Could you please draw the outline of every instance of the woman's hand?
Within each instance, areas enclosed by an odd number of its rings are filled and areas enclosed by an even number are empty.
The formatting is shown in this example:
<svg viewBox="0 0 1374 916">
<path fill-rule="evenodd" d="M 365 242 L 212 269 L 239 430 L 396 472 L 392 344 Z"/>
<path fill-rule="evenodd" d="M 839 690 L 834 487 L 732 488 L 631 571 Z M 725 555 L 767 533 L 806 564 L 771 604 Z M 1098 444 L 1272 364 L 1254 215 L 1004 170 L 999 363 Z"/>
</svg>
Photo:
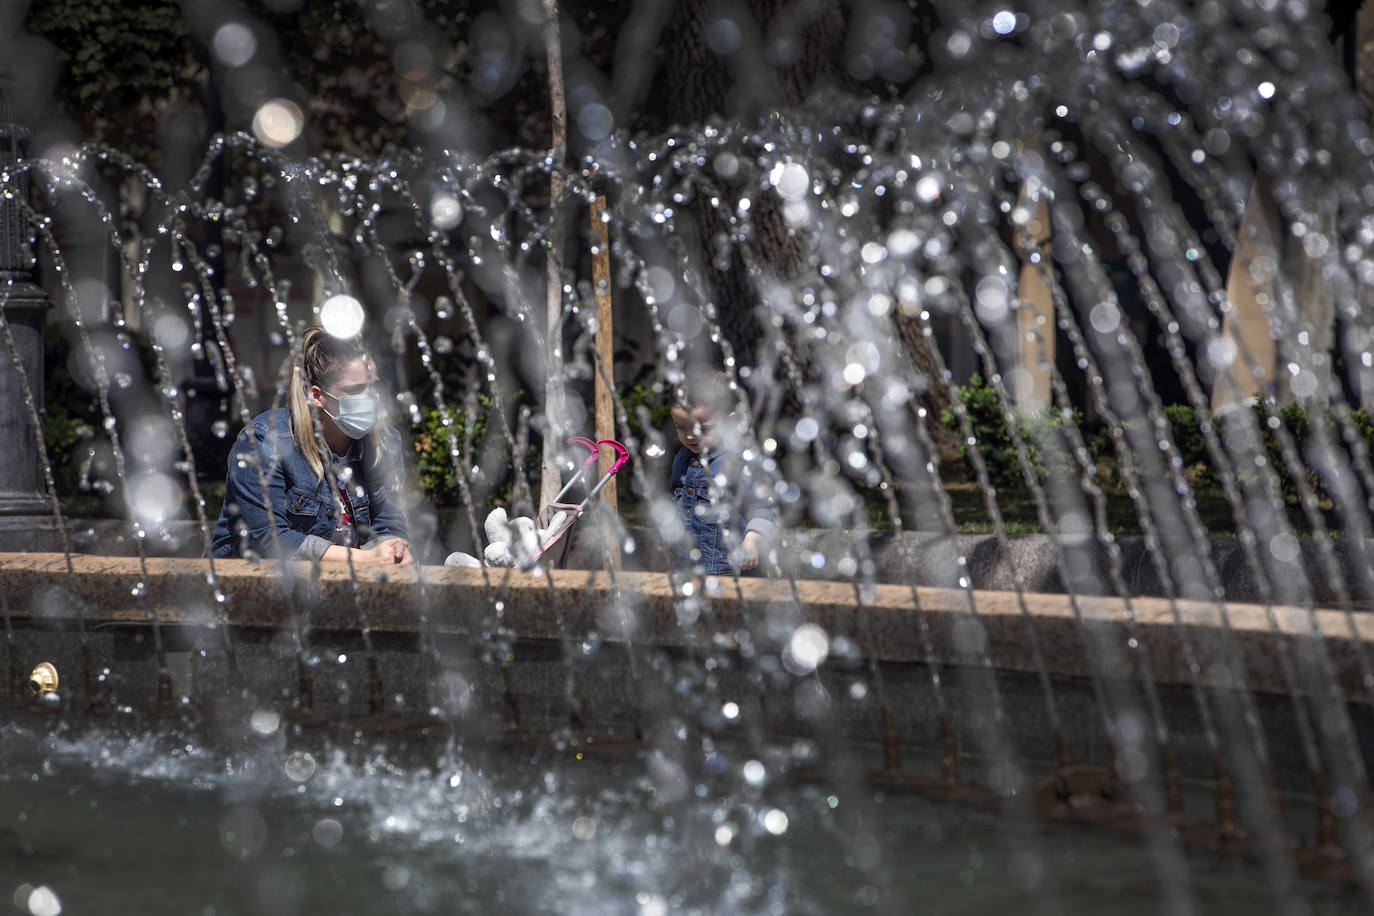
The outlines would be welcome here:
<svg viewBox="0 0 1374 916">
<path fill-rule="evenodd" d="M 366 548 L 351 548 L 340 545 L 331 545 L 320 559 L 327 561 L 349 562 L 361 564 L 411 565 L 414 561 L 409 549 L 408 542 L 402 538 L 389 538 L 370 545 Z"/>
<path fill-rule="evenodd" d="M 368 560 L 372 562 L 385 563 L 390 563 L 398 565 L 411 565 L 414 561 L 409 549 L 408 543 L 404 538 L 392 537 L 378 542 L 360 551 L 369 555 Z"/>
</svg>

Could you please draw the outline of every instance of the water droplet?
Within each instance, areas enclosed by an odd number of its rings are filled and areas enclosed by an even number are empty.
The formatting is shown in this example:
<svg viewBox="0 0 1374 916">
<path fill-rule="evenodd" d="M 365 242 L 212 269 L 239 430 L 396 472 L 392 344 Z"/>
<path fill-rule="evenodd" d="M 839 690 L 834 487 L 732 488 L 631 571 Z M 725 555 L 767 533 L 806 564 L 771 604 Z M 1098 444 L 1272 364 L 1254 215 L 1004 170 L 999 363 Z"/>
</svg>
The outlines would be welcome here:
<svg viewBox="0 0 1374 916">
<path fill-rule="evenodd" d="M 762 785 L 766 778 L 766 770 L 763 764 L 757 760 L 752 759 L 745 762 L 741 770 L 742 777 L 749 785 L 757 787 Z"/>
<path fill-rule="evenodd" d="M 280 724 L 280 715 L 272 710 L 255 710 L 250 718 L 250 726 L 254 732 L 263 735 L 270 735 L 276 732 Z"/>
<path fill-rule="evenodd" d="M 353 338 L 359 334 L 365 321 L 365 315 L 362 305 L 354 297 L 344 294 L 337 294 L 328 298 L 320 307 L 320 325 L 332 336 L 343 339 Z"/>
<path fill-rule="evenodd" d="M 313 775 L 316 769 L 316 762 L 312 755 L 303 751 L 297 751 L 288 755 L 283 764 L 283 770 L 290 779 L 296 782 L 305 782 Z"/>
<path fill-rule="evenodd" d="M 433 197 L 430 204 L 430 215 L 431 223 L 436 229 L 447 230 L 452 229 L 461 222 L 463 210 L 461 204 L 456 196 L 447 192 L 440 192 Z"/>
<path fill-rule="evenodd" d="M 338 845 L 343 836 L 343 828 L 340 822 L 332 818 L 325 818 L 318 821 L 312 829 L 312 839 L 320 846 L 326 848 L 332 848 Z"/>
<path fill-rule="evenodd" d="M 31 916 L 60 916 L 62 909 L 60 900 L 55 892 L 45 884 L 30 891 L 24 904 Z"/>
<path fill-rule="evenodd" d="M 810 188 L 810 178 L 805 168 L 798 163 L 792 162 L 775 164 L 769 175 L 769 181 L 777 189 L 778 193 L 784 200 L 795 201 L 803 199 L 807 194 Z M 740 207 L 744 208 L 743 200 Z"/>
<path fill-rule="evenodd" d="M 763 812 L 762 823 L 765 829 L 772 835 L 781 835 L 787 831 L 789 824 L 789 820 L 786 813 L 776 808 L 768 808 Z"/>
</svg>

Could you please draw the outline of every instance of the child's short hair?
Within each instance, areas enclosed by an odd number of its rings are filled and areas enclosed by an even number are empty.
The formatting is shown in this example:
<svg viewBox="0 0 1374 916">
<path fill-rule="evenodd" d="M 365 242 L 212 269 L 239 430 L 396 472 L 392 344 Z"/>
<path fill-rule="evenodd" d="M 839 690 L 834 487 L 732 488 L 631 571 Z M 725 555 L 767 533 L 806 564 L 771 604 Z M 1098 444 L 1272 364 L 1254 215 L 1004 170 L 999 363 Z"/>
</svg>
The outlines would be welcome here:
<svg viewBox="0 0 1374 916">
<path fill-rule="evenodd" d="M 680 384 L 672 386 L 669 406 L 687 409 L 706 409 L 713 415 L 725 416 L 737 410 L 737 397 L 727 376 L 720 370 L 688 370 L 685 380 Z"/>
</svg>

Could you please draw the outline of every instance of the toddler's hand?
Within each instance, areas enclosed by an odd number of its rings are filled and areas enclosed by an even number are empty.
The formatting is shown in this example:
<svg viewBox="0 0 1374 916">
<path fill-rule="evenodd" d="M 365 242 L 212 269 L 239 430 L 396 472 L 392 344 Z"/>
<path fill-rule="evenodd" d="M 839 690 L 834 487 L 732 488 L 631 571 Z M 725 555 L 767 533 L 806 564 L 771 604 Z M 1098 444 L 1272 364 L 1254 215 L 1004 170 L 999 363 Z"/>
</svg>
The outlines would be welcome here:
<svg viewBox="0 0 1374 916">
<path fill-rule="evenodd" d="M 759 551 L 762 538 L 758 531 L 751 531 L 746 533 L 741 545 L 739 567 L 741 571 L 756 569 L 759 562 Z"/>
</svg>

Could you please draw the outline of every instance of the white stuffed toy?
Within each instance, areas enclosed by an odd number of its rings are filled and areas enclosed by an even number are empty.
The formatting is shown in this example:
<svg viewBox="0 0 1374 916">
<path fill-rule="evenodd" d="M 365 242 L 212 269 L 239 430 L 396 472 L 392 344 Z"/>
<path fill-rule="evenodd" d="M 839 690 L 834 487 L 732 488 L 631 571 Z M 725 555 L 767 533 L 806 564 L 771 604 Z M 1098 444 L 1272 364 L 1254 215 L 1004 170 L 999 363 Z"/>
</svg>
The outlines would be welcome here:
<svg viewBox="0 0 1374 916">
<path fill-rule="evenodd" d="M 483 565 L 481 561 L 469 554 L 460 551 L 456 551 L 448 555 L 443 565 L 451 567 L 472 568 L 479 568 Z"/>
<path fill-rule="evenodd" d="M 561 530 L 568 517 L 567 512 L 562 509 L 553 515 L 547 527 L 538 531 L 539 542 L 541 547 L 547 544 L 550 539 Z"/>
<path fill-rule="evenodd" d="M 507 512 L 503 507 L 497 507 L 490 511 L 484 522 L 484 530 L 489 543 L 499 541 L 504 542 L 508 540 L 508 530 L 509 526 Z"/>
<path fill-rule="evenodd" d="M 538 529 L 534 519 L 527 517 L 509 518 L 504 508 L 498 507 L 490 511 L 484 523 L 484 529 L 488 542 L 482 560 L 461 551 L 455 551 L 446 558 L 444 565 L 454 567 L 511 567 L 528 565 L 537 557 L 545 544 L 562 529 L 567 520 L 567 512 L 559 511 L 552 517 L 549 527 Z"/>
</svg>

